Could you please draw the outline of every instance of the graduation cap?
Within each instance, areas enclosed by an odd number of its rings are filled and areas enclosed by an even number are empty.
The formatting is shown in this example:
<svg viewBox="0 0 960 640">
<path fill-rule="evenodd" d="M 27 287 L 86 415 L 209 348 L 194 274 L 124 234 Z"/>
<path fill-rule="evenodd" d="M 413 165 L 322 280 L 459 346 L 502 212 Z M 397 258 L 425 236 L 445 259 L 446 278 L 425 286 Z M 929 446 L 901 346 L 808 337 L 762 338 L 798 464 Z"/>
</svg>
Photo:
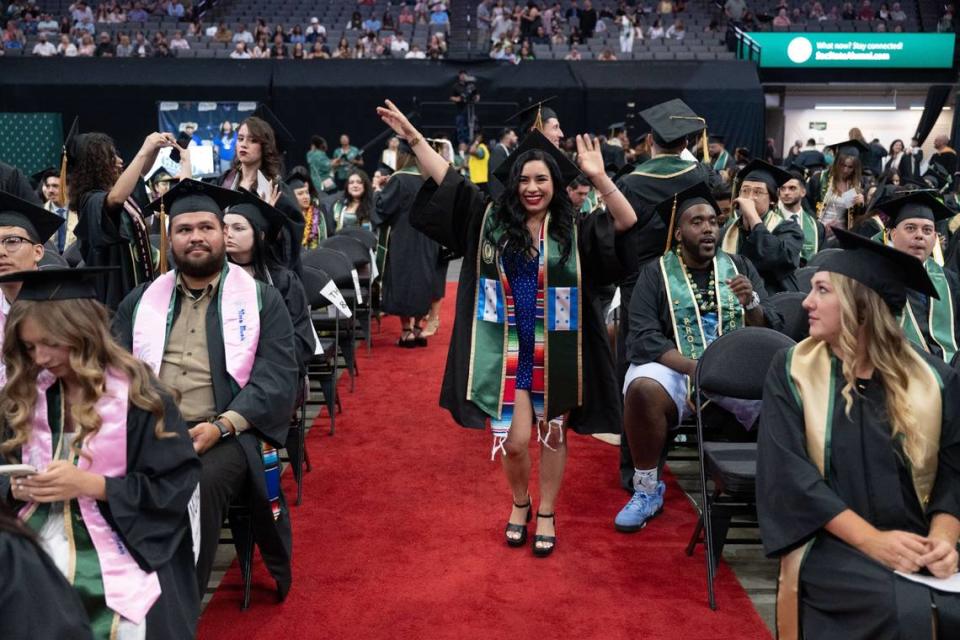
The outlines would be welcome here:
<svg viewBox="0 0 960 640">
<path fill-rule="evenodd" d="M 722 135 L 713 133 L 708 135 L 708 142 L 712 143 L 723 144 L 725 143 L 725 137 Z"/>
<path fill-rule="evenodd" d="M 655 206 L 655 211 L 662 219 L 667 229 L 667 237 L 664 252 L 669 250 L 673 242 L 673 233 L 683 213 L 688 209 L 696 205 L 704 204 L 708 205 L 719 215 L 720 207 L 713 195 L 709 186 L 706 182 L 701 181 L 678 192 L 673 196 L 662 201 Z"/>
<path fill-rule="evenodd" d="M 610 137 L 616 136 L 620 132 L 626 129 L 626 122 L 615 122 L 608 125 L 607 132 Z"/>
<path fill-rule="evenodd" d="M 533 130 L 521 141 L 516 150 L 507 157 L 494 171 L 494 176 L 498 178 L 502 184 L 507 185 L 513 166 L 529 151 L 538 150 L 552 157 L 558 165 L 561 173 L 562 183 L 559 187 L 564 187 L 581 173 L 579 168 L 567 157 L 565 153 L 554 145 L 538 130 Z"/>
<path fill-rule="evenodd" d="M 59 176 L 58 170 L 52 167 L 48 167 L 38 172 L 33 174 L 31 177 L 32 180 L 39 185 L 42 185 L 45 180 L 50 177 Z"/>
<path fill-rule="evenodd" d="M 263 120 L 270 126 L 274 133 L 276 144 L 279 152 L 282 156 L 296 144 L 296 140 L 289 130 L 266 104 L 261 103 L 253 113 L 252 115 Z"/>
<path fill-rule="evenodd" d="M 840 274 L 854 279 L 877 293 L 884 301 L 895 315 L 903 309 L 907 295 L 906 290 L 911 289 L 928 296 L 939 297 L 933 284 L 922 262 L 911 255 L 854 233 L 835 227 L 834 233 L 843 251 L 829 254 L 820 264 L 818 270 Z"/>
<path fill-rule="evenodd" d="M 16 301 L 48 301 L 78 299 L 98 299 L 96 278 L 108 272 L 117 270 L 119 267 L 83 267 L 79 268 L 54 268 L 15 272 L 0 276 L 0 283 L 21 282 L 22 286 Z"/>
<path fill-rule="evenodd" d="M 809 168 L 806 166 L 793 161 L 791 164 L 783 168 L 784 171 L 791 175 L 792 179 L 796 179 L 803 182 L 809 177 Z"/>
<path fill-rule="evenodd" d="M 399 138 L 398 143 L 398 152 L 407 154 L 414 155 L 414 151 L 405 138 Z"/>
<path fill-rule="evenodd" d="M 177 178 L 169 173 L 167 169 L 161 166 L 146 178 L 151 185 L 156 185 L 163 182 L 171 182 L 176 180 Z"/>
<path fill-rule="evenodd" d="M 64 222 L 64 219 L 42 207 L 33 204 L 6 192 L 0 191 L 0 226 L 6 226 L 24 228 L 30 240 L 37 244 L 44 244 L 53 236 Z"/>
<path fill-rule="evenodd" d="M 955 214 L 930 191 L 920 190 L 915 190 L 895 194 L 878 205 L 887 216 L 887 227 L 892 229 L 906 219 L 920 218 L 934 222 L 939 222 L 950 218 Z"/>
<path fill-rule="evenodd" d="M 78 152 L 77 137 L 79 133 L 79 118 L 75 117 L 64 139 L 61 157 L 60 177 L 61 187 L 59 192 L 58 203 L 61 207 L 66 206 L 67 200 L 66 192 L 68 160 L 76 158 Z"/>
<path fill-rule="evenodd" d="M 256 231 L 266 233 L 269 238 L 274 238 L 286 223 L 287 217 L 268 202 L 245 190 L 235 192 L 237 196 L 236 201 L 225 208 L 224 214 L 233 214 L 240 215 L 247 219 Z"/>
<path fill-rule="evenodd" d="M 377 171 L 380 171 L 383 175 L 388 176 L 394 174 L 394 169 L 385 163 L 381 162 L 377 167 Z"/>
<path fill-rule="evenodd" d="M 869 153 L 870 149 L 866 144 L 859 140 L 853 139 L 847 141 L 830 145 L 826 145 L 823 149 L 832 151 L 836 162 L 836 157 L 840 154 L 858 158 Z"/>
<path fill-rule="evenodd" d="M 551 118 L 559 119 L 558 115 L 554 109 L 545 105 L 558 97 L 552 96 L 541 101 L 534 103 L 512 115 L 506 119 L 507 122 L 520 121 L 522 130 L 526 132 L 534 129 L 542 131 L 544 123 Z"/>
<path fill-rule="evenodd" d="M 738 189 L 745 181 L 760 182 L 766 186 L 771 200 L 776 200 L 778 193 L 778 188 L 795 176 L 778 167 L 758 159 L 753 159 L 748 163 L 737 173 L 733 191 L 738 193 Z"/>
<path fill-rule="evenodd" d="M 706 120 L 695 113 L 688 105 L 678 98 L 659 104 L 640 112 L 640 116 L 645 120 L 652 130 L 655 142 L 661 146 L 670 147 L 684 140 L 689 136 L 699 132 L 703 132 L 703 140 L 704 162 L 710 162 L 707 146 Z"/>
</svg>

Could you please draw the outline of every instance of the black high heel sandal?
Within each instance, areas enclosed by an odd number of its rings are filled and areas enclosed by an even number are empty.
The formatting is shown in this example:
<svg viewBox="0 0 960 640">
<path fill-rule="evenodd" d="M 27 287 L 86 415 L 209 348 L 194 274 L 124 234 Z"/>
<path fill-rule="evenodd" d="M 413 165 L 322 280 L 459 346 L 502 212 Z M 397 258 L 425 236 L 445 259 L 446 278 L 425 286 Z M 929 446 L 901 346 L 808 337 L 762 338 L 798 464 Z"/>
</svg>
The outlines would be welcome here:
<svg viewBox="0 0 960 640">
<path fill-rule="evenodd" d="M 422 336 L 422 329 L 418 326 L 415 325 L 412 330 L 414 337 L 413 343 L 415 347 L 425 347 L 429 344 L 427 338 Z"/>
<path fill-rule="evenodd" d="M 403 348 L 411 349 L 417 347 L 415 334 L 412 329 L 404 328 L 400 337 L 397 342 L 397 346 Z"/>
<path fill-rule="evenodd" d="M 532 546 L 533 554 L 538 557 L 547 557 L 554 551 L 556 544 L 556 535 L 550 536 L 538 534 L 534 536 Z M 555 513 L 545 514 L 541 514 L 538 510 L 537 519 L 553 519 L 555 531 L 556 531 Z M 538 546 L 538 543 L 545 543 L 550 546 L 542 547 Z"/>
<path fill-rule="evenodd" d="M 528 502 L 524 505 L 520 505 L 514 502 L 514 507 L 527 509 L 526 519 L 524 524 L 515 524 L 508 522 L 505 531 L 505 539 L 508 545 L 512 547 L 522 547 L 526 542 L 528 534 L 527 526 L 532 517 L 532 503 L 528 496 Z M 519 538 L 513 538 L 507 535 L 511 533 L 519 533 Z"/>
</svg>

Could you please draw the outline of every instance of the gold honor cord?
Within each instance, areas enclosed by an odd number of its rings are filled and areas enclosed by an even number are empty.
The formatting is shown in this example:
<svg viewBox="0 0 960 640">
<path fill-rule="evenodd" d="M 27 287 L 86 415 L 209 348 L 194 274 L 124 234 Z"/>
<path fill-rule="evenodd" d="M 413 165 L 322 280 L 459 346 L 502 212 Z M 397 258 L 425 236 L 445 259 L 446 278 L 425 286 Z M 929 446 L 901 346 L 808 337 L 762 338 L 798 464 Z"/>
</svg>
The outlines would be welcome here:
<svg viewBox="0 0 960 640">
<path fill-rule="evenodd" d="M 165 274 L 168 270 L 168 257 L 167 259 L 169 241 L 168 237 L 167 222 L 163 197 L 161 197 L 159 215 L 160 237 L 159 247 L 160 253 L 158 261 L 158 270 L 160 274 Z"/>
<path fill-rule="evenodd" d="M 708 148 L 708 142 L 707 125 L 704 118 L 697 116 L 670 116 L 670 119 L 695 120 L 701 122 L 704 126 L 702 133 L 702 142 L 703 162 L 706 164 L 710 163 L 710 158 Z"/>
<path fill-rule="evenodd" d="M 64 144 L 62 151 L 60 171 L 59 175 L 60 183 L 60 187 L 57 199 L 57 202 L 60 207 L 65 207 L 68 200 L 66 196 L 67 174 L 67 151 L 66 144 Z"/>
<path fill-rule="evenodd" d="M 674 226 L 676 223 L 676 213 L 678 201 L 678 197 L 675 193 L 673 200 L 671 211 L 671 214 L 667 230 L 667 237 L 663 254 L 669 251 L 671 247 L 674 233 Z"/>
</svg>

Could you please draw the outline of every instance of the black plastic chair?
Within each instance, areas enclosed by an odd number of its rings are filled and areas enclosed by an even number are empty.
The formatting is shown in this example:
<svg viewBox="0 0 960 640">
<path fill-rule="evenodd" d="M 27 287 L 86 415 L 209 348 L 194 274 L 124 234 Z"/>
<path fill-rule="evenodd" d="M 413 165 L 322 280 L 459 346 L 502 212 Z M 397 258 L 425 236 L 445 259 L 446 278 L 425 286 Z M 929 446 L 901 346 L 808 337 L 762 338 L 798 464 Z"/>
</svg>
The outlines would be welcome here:
<svg viewBox="0 0 960 640">
<path fill-rule="evenodd" d="M 819 268 L 816 266 L 810 266 L 808 263 L 808 266 L 796 270 L 795 274 L 797 281 L 799 293 L 807 294 L 812 290 L 811 280 L 814 274 L 818 272 Z"/>
<path fill-rule="evenodd" d="M 823 248 L 809 260 L 807 264 L 808 267 L 818 267 L 823 264 L 826 259 L 833 255 L 842 251 L 840 248 Z"/>
<path fill-rule="evenodd" d="M 303 478 L 304 470 L 310 471 L 311 469 L 305 443 L 306 427 L 306 400 L 309 393 L 309 379 L 305 376 L 301 383 L 301 388 L 298 398 L 296 411 L 290 422 L 290 426 L 285 443 L 286 457 L 281 457 L 281 461 L 288 463 L 292 466 L 294 478 L 297 485 L 297 491 L 296 506 L 300 506 L 302 502 L 303 490 Z"/>
<path fill-rule="evenodd" d="M 71 266 L 67 260 L 61 255 L 55 251 L 46 250 L 41 260 L 38 263 L 38 269 L 63 268 L 68 268 Z"/>
<path fill-rule="evenodd" d="M 311 311 L 311 318 L 319 337 L 323 355 L 312 357 L 308 364 L 307 369 L 309 385 L 306 403 L 311 405 L 316 404 L 313 400 L 314 383 L 318 385 L 326 405 L 330 419 L 330 434 L 334 435 L 336 414 L 340 404 L 336 386 L 339 359 L 338 344 L 341 336 L 340 313 L 328 314 L 331 303 L 319 292 L 331 281 L 330 276 L 323 270 L 308 266 L 303 266 L 302 279 Z"/>
<path fill-rule="evenodd" d="M 356 335 L 356 310 L 357 302 L 352 272 L 354 268 L 353 263 L 344 253 L 333 249 L 321 247 L 304 252 L 301 257 L 303 265 L 320 269 L 328 274 L 328 280 L 332 279 L 340 291 L 351 312 L 352 317 L 341 322 L 338 328 L 338 350 L 344 358 L 350 378 L 350 391 L 355 389 L 355 377 L 359 375 L 356 359 L 355 349 Z"/>
<path fill-rule="evenodd" d="M 360 239 L 343 234 L 339 234 L 323 241 L 319 246 L 339 251 L 345 255 L 352 261 L 354 268 L 357 272 L 362 298 L 356 305 L 357 321 L 361 322 L 362 332 L 362 338 L 366 339 L 368 354 L 372 348 L 371 324 L 372 312 L 372 283 L 371 256 L 370 251 Z M 361 228 L 357 230 L 366 232 Z"/>
<path fill-rule="evenodd" d="M 774 330 L 758 327 L 746 327 L 717 338 L 706 350 L 698 362 L 694 378 L 694 390 L 701 490 L 700 517 L 687 549 L 687 555 L 691 555 L 702 531 L 706 549 L 708 599 L 711 609 L 715 610 L 714 577 L 730 525 L 756 527 L 756 481 L 757 447 L 756 442 L 704 442 L 703 402 L 707 393 L 749 400 L 760 400 L 770 364 L 776 353 L 795 344 L 791 338 Z M 745 524 L 732 524 L 732 517 L 748 515 L 753 519 Z M 707 478 L 708 472 L 714 483 L 713 496 L 708 494 Z M 738 540 L 736 544 L 760 544 L 760 539 Z"/>
<path fill-rule="evenodd" d="M 338 232 L 337 236 L 344 236 L 354 238 L 358 240 L 370 251 L 376 252 L 378 240 L 377 235 L 367 229 L 359 228 L 347 228 Z"/>
<path fill-rule="evenodd" d="M 227 521 L 231 530 L 231 537 L 218 539 L 220 544 L 231 544 L 235 547 L 240 568 L 243 590 L 241 605 L 241 610 L 244 611 L 248 609 L 251 598 L 252 578 L 252 568 L 255 544 L 253 535 L 252 514 L 248 505 L 236 502 L 229 506 L 227 514 Z"/>
<path fill-rule="evenodd" d="M 799 342 L 808 337 L 809 333 L 809 326 L 808 315 L 801 305 L 807 294 L 797 292 L 781 292 L 770 297 L 769 302 L 780 312 L 784 319 L 784 325 L 780 332 Z"/>
</svg>

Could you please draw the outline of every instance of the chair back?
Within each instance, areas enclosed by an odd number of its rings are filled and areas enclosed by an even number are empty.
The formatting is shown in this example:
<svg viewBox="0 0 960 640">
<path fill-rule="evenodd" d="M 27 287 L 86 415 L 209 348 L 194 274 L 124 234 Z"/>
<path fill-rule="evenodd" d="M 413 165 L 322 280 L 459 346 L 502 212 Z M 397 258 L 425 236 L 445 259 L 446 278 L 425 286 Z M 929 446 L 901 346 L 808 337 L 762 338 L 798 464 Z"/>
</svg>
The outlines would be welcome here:
<svg viewBox="0 0 960 640">
<path fill-rule="evenodd" d="M 812 277 L 820 269 L 816 266 L 811 266 L 807 266 L 796 270 L 795 275 L 799 291 L 804 294 L 810 293 L 812 287 L 811 282 Z"/>
<path fill-rule="evenodd" d="M 344 229 L 337 233 L 337 236 L 343 236 L 355 238 L 361 242 L 368 250 L 376 251 L 378 240 L 378 236 L 367 229 L 355 227 Z"/>
<path fill-rule="evenodd" d="M 798 342 L 809 336 L 809 326 L 808 315 L 801 305 L 807 294 L 796 292 L 782 292 L 774 295 L 769 300 L 784 318 L 784 325 L 781 332 Z"/>
<path fill-rule="evenodd" d="M 301 254 L 302 265 L 318 268 L 325 271 L 341 290 L 353 291 L 354 287 L 352 273 L 354 269 L 353 261 L 340 251 L 325 247 L 309 250 Z"/>
<path fill-rule="evenodd" d="M 54 250 L 47 250 L 38 263 L 38 269 L 53 268 L 68 268 L 71 266 L 66 259 Z"/>
<path fill-rule="evenodd" d="M 319 246 L 323 248 L 327 248 L 339 251 L 348 257 L 352 262 L 354 268 L 359 269 L 370 263 L 370 252 L 358 238 L 338 234 L 322 241 Z"/>
<path fill-rule="evenodd" d="M 720 336 L 707 348 L 698 362 L 695 375 L 695 384 L 698 392 L 703 391 L 746 400 L 760 400 L 770 364 L 776 353 L 785 348 L 795 345 L 796 341 L 784 334 L 764 327 L 746 327 Z"/>
<path fill-rule="evenodd" d="M 809 267 L 818 267 L 822 265 L 826 259 L 827 259 L 832 255 L 837 254 L 843 250 L 839 248 L 823 248 L 811 258 L 806 265 Z"/>
</svg>

